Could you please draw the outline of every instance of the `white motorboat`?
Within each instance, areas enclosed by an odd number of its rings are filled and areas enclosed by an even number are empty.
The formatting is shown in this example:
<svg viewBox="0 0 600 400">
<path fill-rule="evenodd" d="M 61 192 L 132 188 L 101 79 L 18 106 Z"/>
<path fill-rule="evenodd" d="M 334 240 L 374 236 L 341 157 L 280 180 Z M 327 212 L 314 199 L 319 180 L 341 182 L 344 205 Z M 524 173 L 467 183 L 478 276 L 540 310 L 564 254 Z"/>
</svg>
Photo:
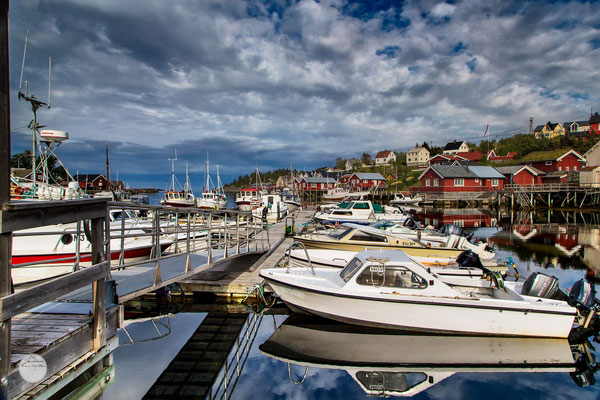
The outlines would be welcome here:
<svg viewBox="0 0 600 400">
<path fill-rule="evenodd" d="M 390 204 L 395 205 L 416 205 L 423 201 L 423 198 L 418 196 L 412 196 L 411 194 L 405 193 L 398 193 L 393 197 L 395 198 L 390 201 Z"/>
<path fill-rule="evenodd" d="M 289 250 L 289 254 L 282 258 L 280 266 L 286 266 L 286 263 L 294 267 L 309 267 L 311 264 L 316 267 L 335 268 L 343 268 L 360 252 L 354 251 L 318 249 L 307 249 L 295 247 Z M 411 256 L 407 254 L 410 259 L 420 264 L 425 265 L 427 269 L 441 276 L 461 276 L 481 278 L 484 272 L 479 268 L 460 265 L 456 260 L 446 260 L 443 264 L 439 258 L 423 256 Z M 496 260 L 480 260 L 483 266 L 493 271 L 505 273 L 508 269 L 506 265 L 499 265 Z"/>
<path fill-rule="evenodd" d="M 174 207 L 193 207 L 195 204 L 195 199 L 189 178 L 188 167 L 186 164 L 186 181 L 182 190 L 176 190 L 176 184 L 177 180 L 174 173 L 174 163 L 177 159 L 177 153 L 174 159 L 171 159 L 172 166 L 171 181 L 171 188 L 165 192 L 165 196 L 161 201 L 162 206 L 163 205 Z"/>
<path fill-rule="evenodd" d="M 322 249 L 359 251 L 378 248 L 385 249 L 398 249 L 406 252 L 409 256 L 424 257 L 432 261 L 435 265 L 439 264 L 444 265 L 450 263 L 454 263 L 457 257 L 461 254 L 463 250 L 458 248 L 439 245 L 429 247 L 415 240 L 408 239 L 397 234 L 380 230 L 369 226 L 349 223 L 345 223 L 333 229 L 328 230 L 326 234 L 311 232 L 304 233 L 294 236 L 294 240 L 301 242 L 306 248 L 313 249 Z"/>
<path fill-rule="evenodd" d="M 455 277 L 450 282 L 410 259 L 406 254 L 400 251 L 365 250 L 359 254 L 341 271 L 329 268 L 275 268 L 262 270 L 260 274 L 284 302 L 293 309 L 348 323 L 377 327 L 447 333 L 502 336 L 567 338 L 578 311 L 563 300 L 545 297 L 534 297 L 531 288 L 526 282 L 505 282 L 495 273 L 490 273 L 490 280 Z M 557 282 L 550 282 L 549 287 L 557 287 Z M 547 294 L 553 296 L 562 291 Z"/>
<path fill-rule="evenodd" d="M 321 223 L 334 224 L 339 224 L 348 222 L 357 224 L 368 225 L 380 220 L 387 220 L 399 222 L 403 222 L 408 216 L 401 209 L 394 207 L 388 207 L 375 204 L 368 200 L 359 200 L 348 203 L 342 203 L 325 211 L 316 212 L 313 218 Z"/>
<path fill-rule="evenodd" d="M 281 195 L 277 194 L 268 194 L 261 197 L 261 204 L 263 205 L 257 208 L 253 209 L 252 214 L 253 216 L 265 219 L 269 222 L 275 222 L 280 220 L 289 214 L 289 210 L 287 205 L 282 199 Z"/>
<path fill-rule="evenodd" d="M 226 196 L 223 194 L 218 192 L 214 192 L 203 192 L 201 197 L 196 199 L 196 206 L 201 209 L 225 209 L 227 204 Z"/>
<path fill-rule="evenodd" d="M 298 210 L 301 206 L 301 201 L 298 195 L 294 193 L 290 192 L 285 192 L 285 191 L 281 193 L 282 200 L 288 207 L 289 211 L 292 212 Z"/>
<path fill-rule="evenodd" d="M 576 368 L 569 341 L 564 339 L 488 337 L 402 334 L 394 331 L 351 326 L 311 316 L 293 314 L 285 320 L 259 348 L 263 354 L 292 366 L 299 374 L 311 368 L 345 370 L 369 396 L 397 396 L 410 397 L 422 392 L 457 373 L 490 373 L 495 374 L 517 372 L 575 372 Z M 311 371 L 307 380 L 319 373 Z"/>
<path fill-rule="evenodd" d="M 376 222 L 370 225 L 375 228 L 383 230 L 387 232 L 393 233 L 405 238 L 417 241 L 429 247 L 435 247 L 440 246 L 473 251 L 483 259 L 491 259 L 495 257 L 495 253 L 483 242 L 472 242 L 469 237 L 458 234 L 445 234 L 436 230 L 432 227 L 428 227 L 424 229 L 414 228 L 415 222 L 412 228 L 408 227 L 406 223 L 412 220 L 409 218 L 402 224 L 384 220 Z"/>
<path fill-rule="evenodd" d="M 327 202 L 332 201 L 340 201 L 350 196 L 357 198 L 361 198 L 368 195 L 370 193 L 367 191 L 353 192 L 349 190 L 339 186 L 329 190 L 323 194 L 322 199 Z"/>
<path fill-rule="evenodd" d="M 76 259 L 79 254 L 79 266 L 89 266 L 91 262 L 91 243 L 89 239 L 89 229 L 85 225 L 78 230 L 75 223 L 46 226 L 18 231 L 14 233 L 12 249 L 12 277 L 15 285 L 47 279 L 62 275 L 74 271 Z M 121 212 L 112 209 L 110 227 L 113 236 L 110 241 L 111 259 L 125 263 L 140 261 L 151 258 L 154 247 L 154 238 L 148 234 L 152 228 L 151 222 L 136 220 L 129 210 Z M 164 251 L 177 241 L 181 233 L 175 233 L 172 228 L 173 234 L 160 234 L 160 251 Z M 124 239 L 113 237 L 117 235 L 129 236 Z M 119 219 L 127 215 L 124 223 Z"/>
<path fill-rule="evenodd" d="M 241 189 L 236 195 L 236 204 L 239 209 L 243 211 L 250 211 L 260 206 L 260 200 L 261 196 L 257 188 L 247 188 L 245 189 Z"/>
<path fill-rule="evenodd" d="M 225 209 L 227 206 L 227 200 L 222 187 L 217 165 L 217 185 L 213 185 L 210 176 L 209 170 L 210 166 L 207 153 L 206 170 L 206 184 L 205 189 L 201 197 L 197 199 L 196 206 L 201 209 Z M 211 190 L 211 185 L 213 187 Z"/>
</svg>

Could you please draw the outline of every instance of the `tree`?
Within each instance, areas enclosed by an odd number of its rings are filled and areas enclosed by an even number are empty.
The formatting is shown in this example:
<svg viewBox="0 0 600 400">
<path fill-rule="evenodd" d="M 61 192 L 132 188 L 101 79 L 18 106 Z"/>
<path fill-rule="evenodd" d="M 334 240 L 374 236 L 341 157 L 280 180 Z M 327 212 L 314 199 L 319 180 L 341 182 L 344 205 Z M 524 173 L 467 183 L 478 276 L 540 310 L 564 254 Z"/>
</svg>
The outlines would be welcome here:
<svg viewBox="0 0 600 400">
<path fill-rule="evenodd" d="M 337 169 L 344 169 L 345 167 L 345 160 L 342 158 L 338 158 L 340 157 L 336 158 L 336 162 L 335 167 Z"/>
<path fill-rule="evenodd" d="M 371 165 L 372 163 L 372 156 L 368 153 L 363 153 L 361 157 L 361 162 L 366 165 Z"/>
</svg>

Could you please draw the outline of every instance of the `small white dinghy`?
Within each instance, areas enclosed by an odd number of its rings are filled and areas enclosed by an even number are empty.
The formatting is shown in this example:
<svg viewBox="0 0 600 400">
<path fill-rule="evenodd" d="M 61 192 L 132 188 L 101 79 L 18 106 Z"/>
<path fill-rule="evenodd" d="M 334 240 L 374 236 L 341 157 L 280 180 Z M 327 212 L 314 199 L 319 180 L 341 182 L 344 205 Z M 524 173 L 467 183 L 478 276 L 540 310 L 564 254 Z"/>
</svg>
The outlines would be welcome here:
<svg viewBox="0 0 600 400">
<path fill-rule="evenodd" d="M 571 330 L 577 311 L 563 300 L 548 298 L 558 293 L 557 282 L 551 281 L 545 286 L 555 288 L 545 297 L 534 297 L 529 282 L 505 282 L 496 274 L 490 271 L 490 280 L 458 277 L 441 279 L 438 275 L 412 260 L 403 251 L 375 250 L 365 250 L 356 255 L 341 272 L 331 268 L 275 268 L 262 270 L 260 274 L 290 308 L 344 322 L 360 325 L 398 329 L 480 335 L 566 338 Z M 541 276 L 551 280 L 557 278 Z"/>
</svg>

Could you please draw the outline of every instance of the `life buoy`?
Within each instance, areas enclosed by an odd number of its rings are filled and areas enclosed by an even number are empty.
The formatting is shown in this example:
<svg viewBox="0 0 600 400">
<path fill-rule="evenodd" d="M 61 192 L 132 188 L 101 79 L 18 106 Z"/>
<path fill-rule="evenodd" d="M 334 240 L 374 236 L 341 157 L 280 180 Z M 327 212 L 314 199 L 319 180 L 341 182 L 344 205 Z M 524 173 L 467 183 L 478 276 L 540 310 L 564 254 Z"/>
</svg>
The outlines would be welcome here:
<svg viewBox="0 0 600 400">
<path fill-rule="evenodd" d="M 22 192 L 22 188 L 19 186 L 11 186 L 11 195 L 14 199 L 18 199 L 22 198 L 20 196 Z"/>
</svg>

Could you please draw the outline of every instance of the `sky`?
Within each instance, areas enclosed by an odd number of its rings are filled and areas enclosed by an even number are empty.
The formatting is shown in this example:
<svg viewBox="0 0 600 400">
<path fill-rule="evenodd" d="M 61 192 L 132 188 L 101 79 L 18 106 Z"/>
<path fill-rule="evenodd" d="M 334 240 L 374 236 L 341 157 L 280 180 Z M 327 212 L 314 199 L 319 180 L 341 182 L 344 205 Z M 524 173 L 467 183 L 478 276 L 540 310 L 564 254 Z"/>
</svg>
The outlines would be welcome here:
<svg viewBox="0 0 600 400">
<path fill-rule="evenodd" d="M 39 124 L 69 132 L 70 139 L 56 151 L 71 173 L 103 173 L 106 141 L 110 144 L 111 179 L 117 176 L 131 186 L 165 188 L 170 178 L 171 160 L 177 150 L 176 175 L 183 182 L 187 163 L 195 192 L 202 190 L 208 152 L 214 182 L 217 164 L 224 182 L 253 171 L 257 162 L 260 171 L 292 167 L 302 170 L 334 165 L 336 157 L 353 158 L 383 150 L 407 150 L 424 141 L 440 146 L 455 139 L 474 142 L 529 131 L 529 116 L 535 124 L 588 119 L 591 110 L 600 111 L 600 4 L 588 2 L 498 0 L 480 1 L 325 1 L 150 0 L 11 0 L 9 18 L 12 154 L 30 148 L 30 135 L 26 128 L 32 117 L 29 104 L 18 100 L 19 85 L 44 102 L 47 98 L 48 56 L 52 56 L 52 108 L 38 111 Z M 21 81 L 24 42 L 28 31 L 28 47 Z"/>
</svg>

